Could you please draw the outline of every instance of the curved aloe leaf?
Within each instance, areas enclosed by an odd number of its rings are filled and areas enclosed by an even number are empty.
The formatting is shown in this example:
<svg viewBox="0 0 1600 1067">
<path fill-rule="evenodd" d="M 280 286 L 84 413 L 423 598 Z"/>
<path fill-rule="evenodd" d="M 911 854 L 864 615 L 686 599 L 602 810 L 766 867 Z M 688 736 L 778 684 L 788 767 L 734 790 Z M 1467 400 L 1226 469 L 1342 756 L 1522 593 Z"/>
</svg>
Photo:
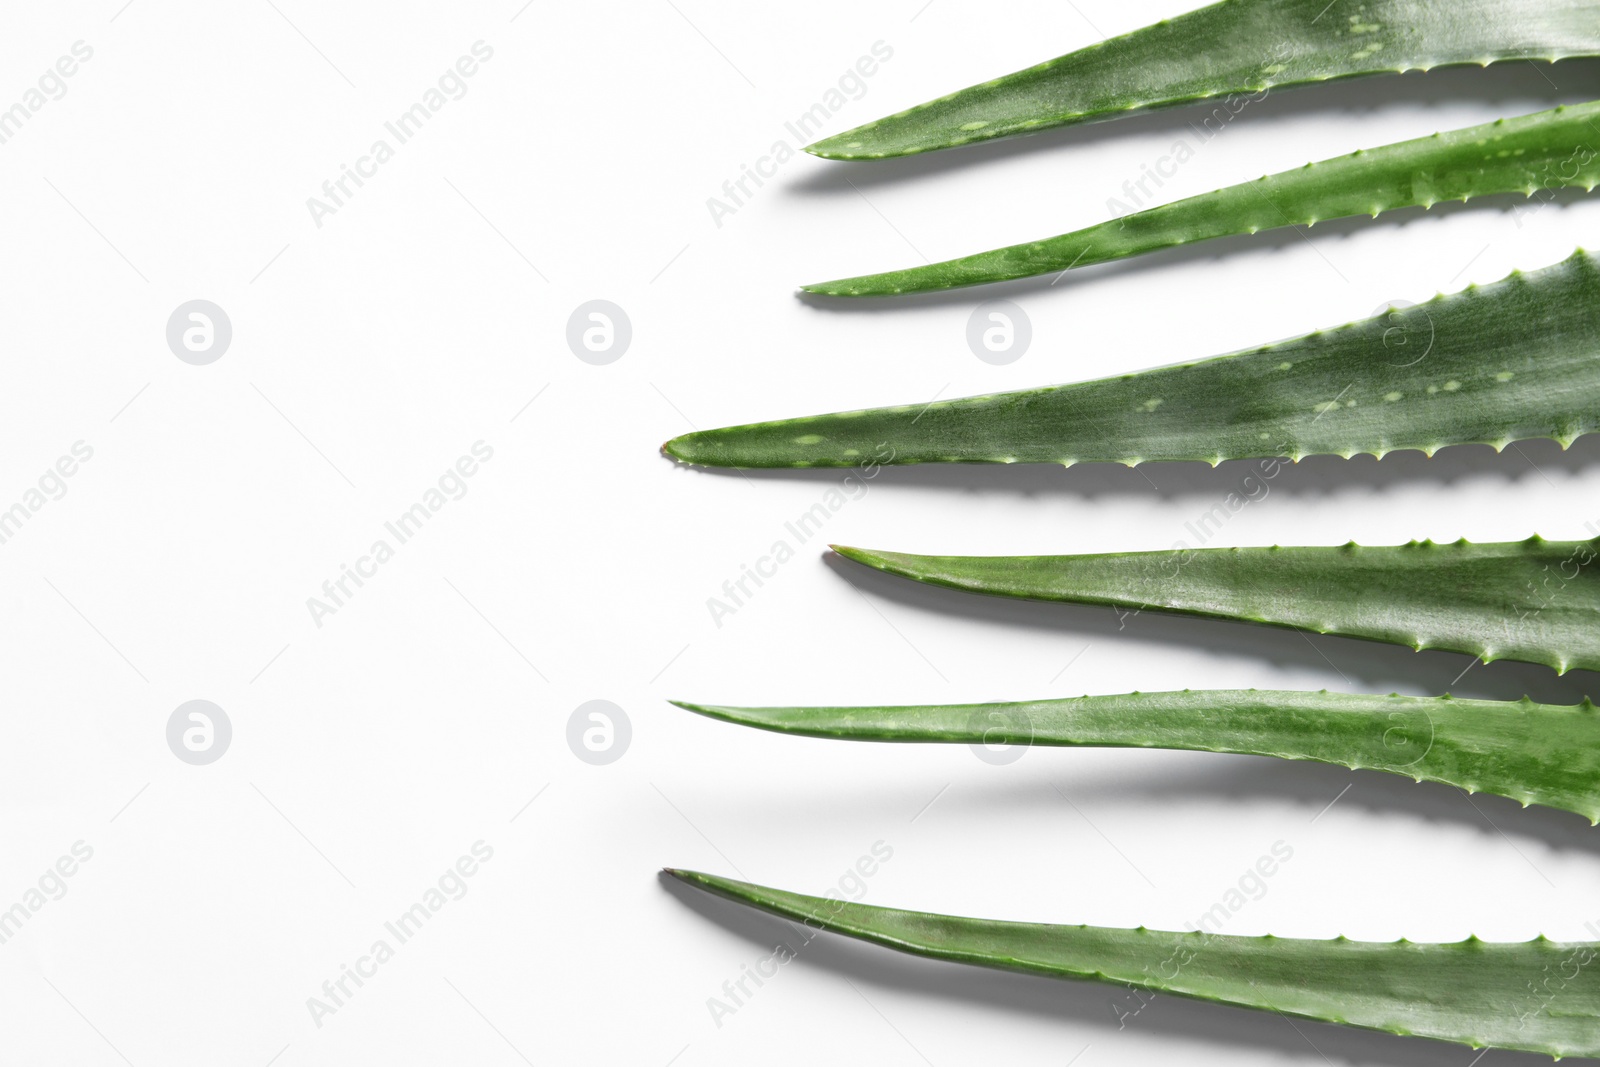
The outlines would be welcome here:
<svg viewBox="0 0 1600 1067">
<path fill-rule="evenodd" d="M 1600 541 L 1561 542 L 1534 537 L 1520 543 L 1414 542 L 1399 546 L 1233 548 L 1032 557 L 923 556 L 833 546 L 841 555 L 876 569 L 936 585 L 999 596 L 1113 606 L 1245 621 L 1470 654 L 1485 662 L 1506 658 L 1567 669 L 1600 669 L 1600 566 Z"/>
<path fill-rule="evenodd" d="M 1565 445 L 1600 424 L 1600 263 L 1581 251 L 1563 263 L 1328 331 L 1215 359 L 1096 381 L 924 404 L 783 420 L 690 433 L 666 443 L 665 452 L 688 463 L 751 468 L 851 467 L 870 455 L 879 463 L 972 462 L 1137 462 L 1359 454 L 1482 443 L 1501 448 L 1515 439 L 1552 438 Z"/>
<path fill-rule="evenodd" d="M 1366 0 L 1362 5 L 1329 4 L 1327 0 L 1228 0 L 934 100 L 815 143 L 806 150 L 829 159 L 860 160 L 902 156 L 1065 125 L 1102 120 L 1215 97 L 1248 94 L 1354 76 L 1517 59 L 1551 60 L 1600 53 L 1600 7 L 1592 0 Z"/>
<path fill-rule="evenodd" d="M 1600 713 L 1590 701 L 1576 706 L 1466 699 L 1286 691 L 1185 691 L 1016 702 L 898 707 L 735 707 L 674 702 L 677 706 L 720 720 L 793 735 L 867 741 L 1151 748 L 1234 753 L 1309 760 L 1392 773 L 1568 811 L 1600 824 Z"/>
<path fill-rule="evenodd" d="M 1600 104 L 1599 100 L 1357 152 L 1142 211 L 1059 236 L 918 267 L 804 286 L 808 292 L 836 296 L 881 296 L 955 288 L 1063 271 L 1210 239 L 1358 215 L 1376 216 L 1388 210 L 1498 194 L 1568 187 L 1591 189 L 1600 181 Z"/>
<path fill-rule="evenodd" d="M 706 874 L 669 868 L 667 872 L 690 885 L 781 917 L 918 956 L 1056 978 L 1092 979 L 1310 1019 L 1472 1045 L 1537 1052 L 1555 1056 L 1600 1056 L 1600 969 L 1590 966 L 1600 954 L 1600 943 L 1555 943 L 1542 937 L 1523 943 L 1484 942 L 1474 937 L 1458 943 L 1371 942 L 1253 937 L 984 920 L 888 908 L 788 892 Z"/>
</svg>

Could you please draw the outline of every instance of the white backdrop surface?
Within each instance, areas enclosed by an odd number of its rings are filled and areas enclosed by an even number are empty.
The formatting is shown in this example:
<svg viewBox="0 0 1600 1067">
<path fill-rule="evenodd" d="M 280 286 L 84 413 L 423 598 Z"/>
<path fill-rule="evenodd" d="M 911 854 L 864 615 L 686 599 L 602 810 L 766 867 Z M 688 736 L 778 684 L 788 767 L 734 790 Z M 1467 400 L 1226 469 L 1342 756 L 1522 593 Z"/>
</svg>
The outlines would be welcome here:
<svg viewBox="0 0 1600 1067">
<path fill-rule="evenodd" d="M 799 301 L 797 283 L 951 256 L 1091 224 L 1182 140 L 1195 149 L 1159 192 L 1163 201 L 1367 146 L 1593 97 L 1600 63 L 1438 72 L 1272 95 L 1202 142 L 1187 110 L 877 166 L 806 157 L 786 124 L 823 102 L 831 132 L 1184 10 L 1183 0 L 739 4 L 712 0 L 452 5 L 112 0 L 12 9 L 0 38 L 0 106 L 42 99 L 0 147 L 4 213 L 0 509 L 22 502 L 28 516 L 0 545 L 7 742 L 0 749 L 0 906 L 27 913 L 0 948 L 4 1062 L 96 1064 L 755 1063 L 1460 1065 L 1471 1051 L 1200 1004 L 934 964 L 824 937 L 801 946 L 792 927 L 663 885 L 661 865 L 698 868 L 808 892 L 843 887 L 873 903 L 1018 919 L 1182 929 L 1242 888 L 1226 933 L 1393 939 L 1581 937 L 1600 920 L 1597 838 L 1579 817 L 1338 768 L 1201 754 L 1036 750 L 997 766 L 961 746 L 875 746 L 783 738 L 698 719 L 665 703 L 906 703 L 1248 685 L 1579 700 L 1593 677 L 1249 627 L 979 600 L 914 588 L 823 557 L 824 540 L 942 554 L 1166 549 L 1241 483 L 1237 464 L 885 470 L 730 615 L 707 607 L 844 475 L 733 476 L 674 467 L 656 448 L 690 428 L 1099 377 L 1273 340 L 1557 261 L 1600 233 L 1600 204 L 1567 195 L 1538 210 L 1504 200 L 1256 236 L 1016 286 L 869 308 Z M 1593 536 L 1600 521 L 1600 444 L 1549 445 L 1300 463 L 1206 537 L 1212 546 Z M 965 342 L 972 308 L 998 294 L 1026 311 L 1033 339 L 1015 363 L 983 363 Z M 623 309 L 632 337 L 613 363 L 580 361 L 566 342 L 569 317 L 591 299 Z M 189 300 L 211 301 L 232 325 L 226 351 L 202 366 L 175 357 L 166 323 Z M 212 701 L 232 729 L 195 765 L 167 740 L 175 708 Z M 581 760 L 567 739 L 575 709 L 597 699 L 622 709 L 608 764 Z M 724 990 L 782 943 L 797 956 L 746 998 Z M 759 165 L 775 173 L 733 204 L 723 187 Z M 1291 854 L 1269 880 L 1245 877 L 1273 849 Z M 388 527 L 420 502 L 429 518 L 398 536 Z M 1493 1051 L 1483 1065 L 1541 1062 Z M 840 82 L 867 55 L 874 74 Z M 428 918 L 390 930 L 417 903 Z"/>
</svg>

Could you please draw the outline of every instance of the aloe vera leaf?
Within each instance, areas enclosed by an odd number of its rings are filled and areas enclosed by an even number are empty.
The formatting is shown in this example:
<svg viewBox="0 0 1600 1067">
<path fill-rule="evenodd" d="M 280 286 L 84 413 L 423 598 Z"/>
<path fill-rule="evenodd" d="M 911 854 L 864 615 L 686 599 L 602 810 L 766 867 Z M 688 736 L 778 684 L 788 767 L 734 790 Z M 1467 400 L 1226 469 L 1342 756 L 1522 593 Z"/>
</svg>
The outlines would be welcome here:
<svg viewBox="0 0 1600 1067">
<path fill-rule="evenodd" d="M 833 160 L 867 160 L 903 156 L 1066 125 L 1103 120 L 1218 97 L 1264 94 L 1273 89 L 1357 76 L 1521 59 L 1550 60 L 1600 54 L 1600 7 L 1591 0 L 1461 0 L 1445 4 L 1418 0 L 1367 0 L 1362 4 L 1329 4 L 1327 0 L 1226 0 L 937 99 L 814 143 L 806 151 Z"/>
<path fill-rule="evenodd" d="M 913 268 L 802 286 L 807 292 L 833 296 L 886 296 L 984 284 L 1073 269 L 1210 239 L 1341 218 L 1492 195 L 1569 187 L 1591 190 L 1600 180 L 1600 123 L 1600 101 L 1574 105 L 1356 152 L 1138 212 L 1054 237 Z"/>
<path fill-rule="evenodd" d="M 1574 706 L 1469 699 L 1465 698 L 1250 690 L 1138 693 L 1018 702 L 890 707 L 736 707 L 672 701 L 676 706 L 719 720 L 792 735 L 863 741 L 1150 748 L 1233 753 L 1315 761 L 1396 774 L 1572 812 L 1600 824 L 1600 714 L 1590 701 Z"/>
<path fill-rule="evenodd" d="M 1600 954 L 1600 943 L 1559 943 L 1540 937 L 1524 943 L 1486 942 L 1473 937 L 1457 943 L 1374 942 L 1256 937 L 989 920 L 911 911 L 799 894 L 697 872 L 667 868 L 667 873 L 695 887 L 793 921 L 919 956 L 1055 978 L 1091 979 L 1309 1019 L 1486 1047 L 1544 1053 L 1555 1057 L 1600 1055 L 1600 978 L 1591 965 Z"/>
<path fill-rule="evenodd" d="M 915 555 L 833 546 L 840 555 L 882 571 L 940 586 L 1006 597 L 1100 605 L 1251 622 L 1469 654 L 1485 662 L 1507 659 L 1547 665 L 1562 673 L 1572 668 L 1600 669 L 1600 566 L 1600 541 L 1551 542 L 1536 536 L 1520 543 L 1414 542 L 1398 546 L 1228 548 L 1028 557 L 967 557 Z"/>
<path fill-rule="evenodd" d="M 1563 445 L 1600 427 L 1600 261 L 1581 251 L 1562 263 L 1327 331 L 1226 356 L 1095 381 L 922 404 L 791 419 L 694 432 L 665 443 L 665 452 L 686 463 L 751 468 L 844 467 L 871 457 L 880 464 L 943 462 L 1143 462 L 1358 454 L 1417 448 L 1429 454 L 1452 444 L 1485 443 L 1501 449 L 1514 439 L 1553 438 Z"/>
</svg>

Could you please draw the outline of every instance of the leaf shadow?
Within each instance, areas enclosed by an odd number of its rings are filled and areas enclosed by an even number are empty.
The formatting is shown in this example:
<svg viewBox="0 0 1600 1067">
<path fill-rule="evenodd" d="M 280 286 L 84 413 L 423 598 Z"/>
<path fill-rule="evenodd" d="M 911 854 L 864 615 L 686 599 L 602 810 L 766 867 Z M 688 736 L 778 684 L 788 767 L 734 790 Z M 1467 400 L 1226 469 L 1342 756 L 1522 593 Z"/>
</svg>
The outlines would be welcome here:
<svg viewBox="0 0 1600 1067">
<path fill-rule="evenodd" d="M 1060 793 L 1048 783 L 1059 783 L 1093 806 L 1143 805 L 1179 811 L 1199 801 L 1246 804 L 1258 800 L 1277 801 L 1305 812 L 1310 825 L 1332 812 L 1356 809 L 1377 819 L 1398 819 L 1458 827 L 1514 843 L 1524 839 L 1557 851 L 1600 858 L 1600 830 L 1578 813 L 1536 805 L 1525 808 L 1516 800 L 1486 793 L 1468 794 L 1458 787 L 1436 782 L 1416 782 L 1401 774 L 1369 769 L 1354 771 L 1334 764 L 1267 756 L 1137 748 L 1120 750 L 1141 760 L 1137 767 L 1120 773 L 1101 762 L 1092 781 L 1074 780 L 1074 751 L 1042 746 L 1023 754 L 1028 774 L 963 781 L 963 788 L 939 803 L 946 809 L 965 807 L 979 820 L 1037 810 L 1049 814 L 1065 812 Z M 780 820 L 791 807 L 762 812 L 767 819 Z M 1023 759 L 1009 766 L 1024 767 Z"/>
<path fill-rule="evenodd" d="M 1375 770 L 1352 771 L 1332 764 L 1261 756 L 1214 754 L 1204 761 L 1188 761 L 1164 774 L 1144 775 L 1125 781 L 1097 781 L 1093 790 L 1096 800 L 1180 798 L 1186 801 L 1207 797 L 1227 801 L 1267 798 L 1298 804 L 1314 812 L 1313 822 L 1334 808 L 1357 808 L 1380 817 L 1400 814 L 1431 823 L 1458 825 L 1488 834 L 1530 839 L 1553 849 L 1600 857 L 1600 833 L 1583 815 L 1538 805 L 1526 807 L 1509 798 L 1483 793 L 1469 795 L 1457 787 L 1434 782 L 1416 782 L 1399 774 Z"/>
<path fill-rule="evenodd" d="M 1095 1027 L 1094 1041 L 1112 1040 L 1123 1024 L 1177 1043 L 1204 1041 L 1221 1049 L 1248 1047 L 1286 1055 L 1304 1055 L 1308 1047 L 1326 1059 L 1403 1067 L 1461 1067 L 1464 1049 L 1461 1045 L 1284 1017 L 1265 1011 L 1207 1003 L 1172 995 L 1156 995 L 1130 1020 L 1119 1021 L 1119 1008 L 1124 1013 L 1141 1003 L 1126 987 L 1085 981 L 1061 980 L 924 959 L 825 932 L 801 944 L 800 926 L 698 890 L 662 873 L 662 885 L 684 906 L 766 954 L 781 942 L 796 950 L 796 958 L 786 965 L 813 968 L 841 978 L 870 1005 L 869 991 L 897 991 L 927 1002 L 980 1006 L 994 1012 L 1071 1025 L 1076 1037 L 1084 1026 Z M 1529 1067 L 1550 1062 L 1545 1055 L 1499 1051 L 1494 1062 L 1505 1067 Z"/>
</svg>

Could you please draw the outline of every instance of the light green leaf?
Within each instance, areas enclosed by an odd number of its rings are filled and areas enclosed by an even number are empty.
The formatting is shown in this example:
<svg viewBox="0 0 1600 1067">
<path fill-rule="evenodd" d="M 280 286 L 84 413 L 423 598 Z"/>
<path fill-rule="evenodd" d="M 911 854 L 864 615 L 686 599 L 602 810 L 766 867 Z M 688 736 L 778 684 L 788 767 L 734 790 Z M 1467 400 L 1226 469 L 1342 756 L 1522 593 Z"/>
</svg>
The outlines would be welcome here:
<svg viewBox="0 0 1600 1067">
<path fill-rule="evenodd" d="M 1591 0 L 1365 0 L 1360 4 L 1311 0 L 1227 0 L 934 100 L 817 142 L 806 150 L 831 159 L 866 160 L 902 156 L 1071 124 L 1103 120 L 1206 99 L 1225 98 L 1203 122 L 1226 122 L 1248 103 L 1274 89 L 1363 75 L 1512 60 L 1548 60 L 1600 54 L 1600 6 Z"/>
<path fill-rule="evenodd" d="M 1565 445 L 1600 424 L 1600 263 L 1581 251 L 1561 264 L 1300 338 L 1214 359 L 1071 385 L 752 424 L 691 433 L 665 443 L 665 452 L 687 463 L 750 468 L 798 468 L 941 462 L 1050 463 L 1167 461 L 1361 454 L 1483 443 L 1499 448 L 1522 438 L 1552 438 Z"/>
<path fill-rule="evenodd" d="M 923 556 L 834 546 L 837 552 L 869 567 L 935 585 L 1006 597 L 1102 605 L 1252 622 L 1469 654 L 1485 662 L 1506 659 L 1543 664 L 1559 670 L 1600 668 L 1600 539 L 1563 542 L 1534 537 L 1519 543 L 1413 542 L 1399 546 L 1227 548 L 1081 555 L 1010 557 Z"/>
<path fill-rule="evenodd" d="M 1600 823 L 1600 712 L 1588 701 L 1576 706 L 1435 697 L 1254 690 L 1184 691 L 995 703 L 869 707 L 735 707 L 673 701 L 677 706 L 715 719 L 792 735 L 863 741 L 1094 747 L 1133 747 L 1234 753 L 1313 761 L 1386 772 L 1569 811 Z"/>
<path fill-rule="evenodd" d="M 1458 943 L 1371 942 L 1239 936 L 984 920 L 889 908 L 789 892 L 698 872 L 670 869 L 666 872 L 695 887 L 790 920 L 923 957 L 1050 977 L 1096 980 L 1310 1019 L 1466 1044 L 1563 1056 L 1600 1056 L 1600 943 L 1554 943 L 1542 937 L 1522 943 L 1484 942 L 1474 937 Z"/>
<path fill-rule="evenodd" d="M 1592 189 L 1600 180 L 1600 102 L 1590 102 L 1361 151 L 1138 212 L 1066 234 L 924 266 L 803 286 L 808 292 L 834 296 L 885 296 L 975 285 L 1069 270 L 1214 238 L 1317 223 L 1321 221 L 1486 196 L 1561 188 Z"/>
</svg>

